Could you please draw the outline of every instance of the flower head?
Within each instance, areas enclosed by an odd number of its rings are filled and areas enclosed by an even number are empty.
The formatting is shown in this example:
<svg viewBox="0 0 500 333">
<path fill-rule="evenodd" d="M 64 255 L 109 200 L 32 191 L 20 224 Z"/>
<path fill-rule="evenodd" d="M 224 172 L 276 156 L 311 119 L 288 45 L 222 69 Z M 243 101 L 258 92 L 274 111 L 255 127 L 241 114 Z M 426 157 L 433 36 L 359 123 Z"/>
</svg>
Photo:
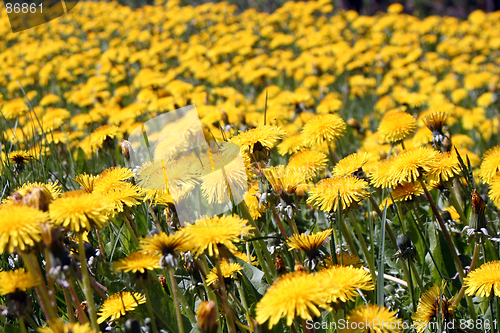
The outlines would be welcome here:
<svg viewBox="0 0 500 333">
<path fill-rule="evenodd" d="M 332 229 L 328 229 L 314 234 L 305 235 L 307 234 L 294 235 L 288 239 L 287 243 L 289 247 L 290 251 L 294 249 L 302 250 L 306 253 L 309 258 L 313 258 L 319 256 L 319 248 L 322 244 L 332 233 Z"/>
<path fill-rule="evenodd" d="M 19 291 L 23 292 L 36 286 L 40 285 L 41 280 L 29 272 L 27 272 L 23 269 L 16 269 L 18 270 L 6 271 L 0 271 L 0 295 L 12 294 Z"/>
<path fill-rule="evenodd" d="M 237 263 L 230 263 L 225 260 L 222 260 L 220 265 L 222 275 L 223 275 L 224 280 L 233 278 L 237 273 L 242 274 L 240 273 L 243 269 L 243 267 Z M 217 268 L 215 267 L 207 274 L 206 279 L 207 285 L 210 285 L 218 282 L 219 277 L 218 275 Z"/>
<path fill-rule="evenodd" d="M 303 175 L 308 179 L 312 179 L 317 175 L 320 170 L 326 167 L 328 161 L 327 157 L 324 153 L 317 151 L 308 149 L 304 149 L 304 150 L 297 152 L 291 156 L 288 164 L 287 168 Z"/>
<path fill-rule="evenodd" d="M 90 323 L 83 324 L 77 323 L 64 323 L 60 321 L 53 321 L 49 322 L 49 326 L 42 328 L 38 328 L 38 333 L 96 333 L 96 331 L 91 329 Z"/>
<path fill-rule="evenodd" d="M 342 333 L 353 332 L 364 332 L 369 333 L 373 331 L 379 333 L 388 333 L 399 332 L 401 331 L 402 323 L 401 319 L 396 318 L 396 311 L 391 311 L 387 308 L 372 304 L 359 306 L 350 312 L 351 313 L 345 317 L 350 323 L 349 328 L 341 331 Z M 357 329 L 359 327 L 364 327 L 364 329 Z M 372 324 L 370 326 L 366 325 L 366 323 Z M 376 323 L 381 323 L 377 327 Z M 351 327 L 357 327 L 354 329 Z M 372 331 L 371 327 L 374 327 Z"/>
<path fill-rule="evenodd" d="M 474 270 L 468 274 L 464 281 L 466 288 L 467 288 L 465 292 L 468 295 L 474 295 L 482 297 L 489 297 L 492 292 L 498 297 L 500 297 L 500 261 L 492 261 L 484 264 Z"/>
<path fill-rule="evenodd" d="M 496 174 L 500 171 L 500 146 L 495 146 L 486 152 L 483 157 L 483 161 L 481 163 L 479 174 L 481 178 L 484 182 L 489 184 L 493 179 Z"/>
<path fill-rule="evenodd" d="M 344 177 L 334 177 L 321 180 L 309 191 L 310 195 L 306 203 L 310 203 L 324 211 L 329 212 L 333 210 L 336 211 L 340 205 L 343 210 L 349 207 L 354 203 L 360 201 L 368 196 L 368 183 L 365 181 L 351 175 Z"/>
<path fill-rule="evenodd" d="M 336 176 L 344 176 L 349 175 L 358 171 L 362 166 L 368 162 L 370 156 L 371 155 L 365 152 L 360 153 L 355 153 L 348 156 L 339 161 L 335 166 L 333 170 L 332 174 Z"/>
<path fill-rule="evenodd" d="M 354 301 L 354 297 L 359 295 L 357 290 L 373 290 L 375 286 L 369 273 L 362 268 L 356 268 L 352 266 L 346 266 L 344 262 L 344 266 L 338 265 L 332 266 L 320 271 L 318 274 L 324 276 L 328 279 L 332 279 L 339 287 L 339 292 L 329 296 L 327 300 L 328 303 L 337 301 L 346 302 L 349 300 Z"/>
<path fill-rule="evenodd" d="M 434 161 L 429 167 L 427 175 L 429 180 L 437 182 L 442 181 L 448 181 L 448 180 L 461 172 L 460 165 L 457 155 L 446 152 L 438 155 Z"/>
<path fill-rule="evenodd" d="M 411 182 L 407 183 L 402 183 L 397 185 L 392 191 L 392 196 L 395 202 L 396 201 L 403 201 L 412 200 L 413 198 L 421 195 L 424 194 L 424 190 L 419 182 Z"/>
<path fill-rule="evenodd" d="M 217 331 L 218 326 L 217 321 L 218 315 L 216 311 L 215 302 L 213 301 L 202 301 L 199 306 L 197 311 L 196 316 L 198 320 L 198 327 L 202 333 L 213 333 Z"/>
<path fill-rule="evenodd" d="M 340 116 L 336 114 L 326 114 L 322 115 L 319 115 L 312 119 L 307 122 L 304 126 L 302 130 L 302 135 L 306 138 L 308 146 L 312 146 L 317 144 L 321 144 L 325 141 L 330 142 L 341 137 L 345 133 L 346 129 L 346 124 Z"/>
<path fill-rule="evenodd" d="M 100 324 L 107 320 L 109 317 L 112 321 L 117 319 L 126 314 L 126 312 L 133 311 L 138 305 L 146 302 L 145 297 L 139 293 L 121 292 L 110 296 L 107 300 L 105 300 L 100 309 L 98 315 L 99 315 L 98 322 Z"/>
<path fill-rule="evenodd" d="M 390 111 L 386 113 L 381 122 L 378 129 L 379 138 L 383 144 L 388 142 L 395 143 L 400 141 L 406 138 L 413 132 L 414 132 L 417 126 L 415 118 L 411 115 L 405 112 L 399 111 Z"/>
<path fill-rule="evenodd" d="M 281 165 L 277 167 L 270 167 L 263 170 L 263 173 L 271 185 L 274 192 L 279 195 L 285 194 L 288 195 L 292 195 L 300 185 L 304 185 L 306 180 L 305 175 L 292 167 Z"/>
<path fill-rule="evenodd" d="M 253 227 L 246 226 L 247 220 L 242 219 L 236 215 L 231 216 L 224 216 L 220 217 L 216 216 L 208 219 L 204 219 L 192 224 L 188 225 L 181 230 L 191 237 L 188 248 L 198 256 L 208 249 L 209 256 L 219 256 L 219 246 L 224 246 L 232 252 L 234 253 L 238 248 L 233 244 L 241 241 L 241 237 L 246 236 Z"/>
<path fill-rule="evenodd" d="M 0 251 L 2 252 L 6 250 L 12 254 L 16 248 L 23 251 L 29 247 L 34 246 L 37 242 L 41 241 L 41 237 L 42 231 L 41 224 L 48 220 L 48 214 L 32 207 L 17 205 L 4 205 L 0 205 Z"/>
<path fill-rule="evenodd" d="M 114 206 L 112 202 L 98 194 L 90 193 L 82 191 L 67 192 L 60 197 L 52 202 L 49 207 L 50 221 L 56 225 L 66 227 L 73 231 L 78 232 L 85 230 L 89 231 L 93 228 L 100 228 L 104 226 L 113 211 Z"/>
<path fill-rule="evenodd" d="M 231 142 L 238 144 L 242 150 L 251 154 L 253 153 L 257 146 L 256 145 L 263 147 L 267 149 L 272 149 L 276 145 L 277 141 L 285 137 L 286 133 L 281 127 L 273 126 L 265 125 L 267 126 L 260 126 L 256 128 L 241 132 L 236 136 L 231 139 Z"/>
<path fill-rule="evenodd" d="M 336 284 L 317 275 L 303 271 L 295 271 L 295 272 L 284 275 L 276 280 L 256 306 L 256 319 L 259 324 L 262 324 L 269 320 L 268 326 L 270 329 L 279 322 L 281 318 L 287 317 L 286 323 L 289 327 L 296 316 L 306 319 L 312 319 L 312 315 L 317 316 L 321 315 L 319 307 L 328 308 L 326 300 L 330 295 L 334 295 L 339 292 L 339 288 Z"/>
<path fill-rule="evenodd" d="M 174 254 L 178 251 L 184 251 L 191 237 L 187 233 L 179 231 L 170 235 L 163 232 L 149 237 L 143 238 L 141 241 L 140 250 L 147 253 L 160 253 L 163 255 Z"/>
<path fill-rule="evenodd" d="M 404 150 L 393 160 L 390 166 L 389 179 L 389 183 L 394 187 L 401 183 L 417 181 L 422 174 L 431 170 L 431 169 L 436 162 L 439 153 L 431 148 L 423 147 L 419 148 Z"/>
<path fill-rule="evenodd" d="M 160 254 L 155 254 L 140 252 L 136 252 L 129 255 L 125 258 L 121 259 L 117 261 L 113 264 L 113 268 L 115 271 L 119 271 L 137 273 L 135 272 L 145 273 L 146 270 L 153 270 L 160 267 L 159 263 L 161 258 Z"/>
<path fill-rule="evenodd" d="M 420 333 L 424 332 L 426 327 L 430 322 L 430 321 L 439 316 L 443 320 L 447 320 L 451 318 L 453 311 L 450 307 L 450 301 L 443 295 L 445 283 L 443 283 L 441 287 L 439 285 L 435 284 L 421 296 L 417 310 L 412 317 L 415 322 L 417 332 Z"/>
</svg>

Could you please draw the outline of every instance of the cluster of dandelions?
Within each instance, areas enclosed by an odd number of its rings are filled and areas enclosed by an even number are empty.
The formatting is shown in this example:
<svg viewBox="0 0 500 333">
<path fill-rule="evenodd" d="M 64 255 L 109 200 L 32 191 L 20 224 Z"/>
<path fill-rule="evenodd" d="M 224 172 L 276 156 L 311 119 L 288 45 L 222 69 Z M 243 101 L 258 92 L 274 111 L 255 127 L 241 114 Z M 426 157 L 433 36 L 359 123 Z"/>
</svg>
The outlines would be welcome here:
<svg viewBox="0 0 500 333">
<path fill-rule="evenodd" d="M 419 333 L 431 322 L 441 327 L 457 321 L 499 316 L 500 278 L 497 210 L 500 206 L 500 162 L 498 105 L 500 28 L 499 13 L 473 12 L 466 20 L 434 16 L 423 19 L 402 13 L 399 3 L 372 17 L 334 9 L 329 0 L 289 2 L 270 15 L 251 10 L 241 13 L 225 2 L 192 7 L 173 0 L 157 0 L 154 5 L 135 10 L 113 3 L 82 2 L 63 18 L 16 35 L 8 32 L 7 16 L 1 13 L 0 34 L 7 37 L 0 45 L 0 56 L 6 65 L 0 69 L 0 180 L 2 199 L 0 206 L 0 284 L 1 306 L 0 326 L 7 330 L 16 325 L 23 332 L 95 332 L 112 330 L 133 332 L 240 331 L 308 331 L 308 322 L 386 323 L 375 331 L 398 332 L 410 322 Z M 205 162 L 194 150 L 178 159 L 197 135 L 197 124 L 181 119 L 150 135 L 150 161 L 131 169 L 124 166 L 138 155 L 136 143 L 125 140 L 137 127 L 149 132 L 146 121 L 189 104 L 196 104 L 205 140 L 215 150 Z M 243 199 L 223 215 L 199 216 L 194 224 L 185 224 L 177 208 L 194 198 L 212 205 L 232 200 L 240 188 L 249 188 Z"/>
</svg>

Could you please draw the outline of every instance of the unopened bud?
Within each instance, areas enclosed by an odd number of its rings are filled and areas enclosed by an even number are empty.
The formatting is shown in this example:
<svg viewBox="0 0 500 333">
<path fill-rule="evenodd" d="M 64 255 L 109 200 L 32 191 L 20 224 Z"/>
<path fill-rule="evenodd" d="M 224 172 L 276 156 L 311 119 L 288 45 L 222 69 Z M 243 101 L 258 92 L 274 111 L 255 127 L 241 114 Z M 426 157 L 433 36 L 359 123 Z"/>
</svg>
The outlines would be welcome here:
<svg viewBox="0 0 500 333">
<path fill-rule="evenodd" d="M 202 333 L 211 333 L 216 332 L 218 327 L 217 318 L 217 314 L 214 301 L 204 301 L 200 303 L 196 316 L 198 321 L 198 327 Z"/>
<path fill-rule="evenodd" d="M 284 274 L 286 271 L 286 266 L 283 260 L 281 255 L 277 253 L 275 265 L 277 270 L 278 274 Z"/>
</svg>

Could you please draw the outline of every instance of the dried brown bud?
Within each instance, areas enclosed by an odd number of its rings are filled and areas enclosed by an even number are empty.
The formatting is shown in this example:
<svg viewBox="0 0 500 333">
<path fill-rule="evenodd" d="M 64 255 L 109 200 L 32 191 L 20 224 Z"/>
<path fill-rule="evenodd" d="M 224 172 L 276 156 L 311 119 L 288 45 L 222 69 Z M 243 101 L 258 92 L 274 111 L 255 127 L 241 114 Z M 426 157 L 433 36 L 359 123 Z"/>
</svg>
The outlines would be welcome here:
<svg viewBox="0 0 500 333">
<path fill-rule="evenodd" d="M 297 261 L 295 261 L 295 264 L 294 271 L 306 271 L 303 265 L 301 264 Z"/>
<path fill-rule="evenodd" d="M 218 325 L 217 320 L 218 315 L 216 311 L 215 304 L 213 301 L 204 301 L 200 303 L 196 316 L 198 321 L 198 327 L 202 333 L 212 333 L 217 331 Z"/>
<path fill-rule="evenodd" d="M 282 274 L 286 273 L 286 266 L 281 255 L 277 253 L 275 265 L 277 270 L 278 274 Z"/>
<path fill-rule="evenodd" d="M 167 288 L 167 284 L 166 279 L 164 275 L 160 275 L 158 278 L 159 281 L 163 288 Z"/>
<path fill-rule="evenodd" d="M 473 212 L 477 214 L 484 212 L 485 208 L 485 203 L 483 199 L 478 193 L 476 189 L 475 188 L 472 194 L 472 200 Z"/>
<path fill-rule="evenodd" d="M 477 232 L 482 231 L 482 229 L 486 228 L 485 208 L 486 205 L 483 199 L 478 193 L 475 188 L 472 194 L 472 210 L 470 218 L 470 222 L 469 226 Z"/>
</svg>

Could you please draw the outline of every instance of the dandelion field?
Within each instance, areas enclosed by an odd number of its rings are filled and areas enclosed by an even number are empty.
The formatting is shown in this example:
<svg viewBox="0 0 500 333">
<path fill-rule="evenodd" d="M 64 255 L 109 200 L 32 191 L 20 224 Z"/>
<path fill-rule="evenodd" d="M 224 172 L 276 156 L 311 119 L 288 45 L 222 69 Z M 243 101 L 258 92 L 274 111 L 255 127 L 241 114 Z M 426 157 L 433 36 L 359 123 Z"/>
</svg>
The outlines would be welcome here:
<svg viewBox="0 0 500 333">
<path fill-rule="evenodd" d="M 226 2 L 181 7 L 176 0 L 159 1 L 135 10 L 112 2 L 80 2 L 70 13 L 50 23 L 12 34 L 4 6 L 0 4 L 0 243 L 0 326 L 2 332 L 204 332 L 498 332 L 500 323 L 500 255 L 498 230 L 500 201 L 500 135 L 499 131 L 500 13 L 472 12 L 467 20 L 436 16 L 421 19 L 404 13 L 399 3 L 372 17 L 334 8 L 329 0 L 287 3 L 271 14 L 250 10 L 240 12 Z M 195 110 L 201 125 L 181 117 L 146 138 L 153 120 L 182 112 L 178 110 Z M 145 144 L 158 143 L 148 162 L 137 162 L 138 146 L 132 138 L 136 130 Z M 201 139 L 211 146 L 205 164 L 190 143 Z M 193 198 L 209 208 L 191 224 L 185 216 L 197 216 Z M 227 201 L 230 208 L 221 215 L 218 210 Z M 184 160 L 175 159 L 188 150 Z"/>
</svg>

